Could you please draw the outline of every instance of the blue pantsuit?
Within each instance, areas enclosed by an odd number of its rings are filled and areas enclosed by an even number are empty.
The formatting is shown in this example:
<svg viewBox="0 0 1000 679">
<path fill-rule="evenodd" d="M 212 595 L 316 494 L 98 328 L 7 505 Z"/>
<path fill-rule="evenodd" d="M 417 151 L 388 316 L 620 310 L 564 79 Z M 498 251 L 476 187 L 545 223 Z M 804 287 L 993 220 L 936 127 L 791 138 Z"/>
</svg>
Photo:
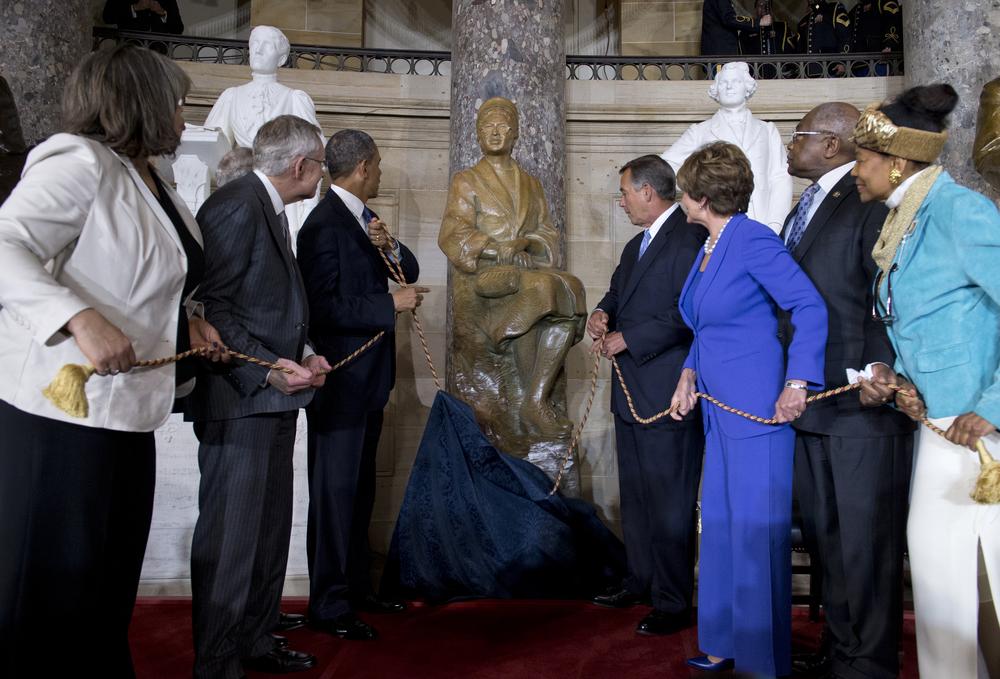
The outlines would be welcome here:
<svg viewBox="0 0 1000 679">
<path fill-rule="evenodd" d="M 704 468 L 698 610 L 699 643 L 703 651 L 712 655 L 736 659 L 741 669 L 765 673 L 770 676 L 788 674 L 790 655 L 790 533 L 794 431 L 786 425 L 771 433 L 744 439 L 728 438 L 713 421 L 718 419 L 716 406 L 702 406 L 711 411 L 706 416 L 706 454 Z"/>
<path fill-rule="evenodd" d="M 734 659 L 737 670 L 774 676 L 790 673 L 790 523 L 795 432 L 787 425 L 775 426 L 753 422 L 705 402 L 703 409 L 706 443 L 702 493 L 702 531 L 700 554 L 698 616 L 699 642 L 704 653 Z M 767 227 L 740 214 L 732 216 L 700 276 L 701 257 L 695 263 L 681 296 L 681 313 L 696 335 L 685 366 L 696 370 L 698 389 L 746 412 L 770 418 L 786 379 L 804 380 L 815 388 L 823 387 L 827 318 L 826 305 L 805 273 L 796 264 L 780 239 Z M 790 312 L 794 335 L 787 352 L 787 366 L 778 335 L 776 306 Z"/>
</svg>

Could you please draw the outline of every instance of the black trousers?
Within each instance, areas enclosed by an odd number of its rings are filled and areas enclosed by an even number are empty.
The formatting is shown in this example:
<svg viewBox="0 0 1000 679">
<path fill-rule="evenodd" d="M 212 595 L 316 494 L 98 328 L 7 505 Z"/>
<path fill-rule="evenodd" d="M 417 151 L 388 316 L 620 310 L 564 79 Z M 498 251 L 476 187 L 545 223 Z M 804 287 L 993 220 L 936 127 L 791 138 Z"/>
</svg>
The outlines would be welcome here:
<svg viewBox="0 0 1000 679">
<path fill-rule="evenodd" d="M 693 595 L 696 529 L 696 504 L 704 450 L 704 434 L 700 420 L 677 428 L 661 422 L 648 425 L 628 423 L 616 415 L 615 420 L 622 529 L 626 549 L 628 576 L 625 585 L 636 596 L 650 598 L 655 609 L 666 613 L 679 614 L 691 609 Z"/>
<path fill-rule="evenodd" d="M 372 593 L 368 531 L 375 500 L 375 459 L 383 421 L 383 411 L 354 414 L 324 411 L 310 406 L 307 410 L 308 423 L 308 456 L 309 500 L 307 538 L 307 551 L 310 579 L 309 615 L 312 619 L 329 620 L 352 610 L 352 603 Z"/>
<path fill-rule="evenodd" d="M 135 677 L 127 638 L 151 520 L 155 474 L 155 442 L 153 432 L 121 432 L 76 425 L 26 413 L 0 400 L 0 676 L 11 679 L 78 675 L 81 665 L 92 665 L 103 677 Z"/>
<path fill-rule="evenodd" d="M 814 545 L 823 570 L 823 600 L 826 622 L 832 638 L 834 674 L 845 679 L 893 679 L 899 674 L 898 651 L 902 620 L 902 569 L 913 446 L 913 434 L 881 437 L 837 437 L 796 432 L 795 490 L 802 514 L 806 540 Z"/>
<path fill-rule="evenodd" d="M 243 676 L 240 659 L 261 656 L 277 645 L 269 633 L 277 623 L 287 561 L 292 517 L 293 472 L 292 461 L 297 415 L 297 410 L 228 420 L 196 422 L 194 427 L 200 443 L 198 456 L 201 478 L 199 493 L 199 514 L 192 541 L 191 572 L 196 679 L 235 679 Z"/>
</svg>

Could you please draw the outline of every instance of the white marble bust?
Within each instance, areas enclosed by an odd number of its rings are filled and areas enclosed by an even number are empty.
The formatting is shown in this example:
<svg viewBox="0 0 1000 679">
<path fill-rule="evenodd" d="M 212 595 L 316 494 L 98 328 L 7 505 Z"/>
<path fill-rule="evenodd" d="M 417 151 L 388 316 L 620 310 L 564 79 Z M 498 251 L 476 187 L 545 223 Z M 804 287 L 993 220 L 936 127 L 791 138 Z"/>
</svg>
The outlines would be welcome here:
<svg viewBox="0 0 1000 679">
<path fill-rule="evenodd" d="M 249 61 L 252 77 L 249 83 L 224 90 L 209 113 L 204 124 L 204 128 L 219 128 L 234 146 L 252 148 L 254 137 L 262 125 L 280 115 L 292 114 L 318 125 L 314 102 L 306 92 L 290 88 L 277 82 L 277 70 L 288 60 L 290 45 L 285 35 L 277 28 L 262 25 L 254 28 L 249 37 Z M 287 206 L 286 214 L 294 245 L 298 231 L 308 214 L 318 202 L 318 186 L 317 196 Z"/>
<path fill-rule="evenodd" d="M 224 90 L 209 113 L 204 123 L 204 127 L 221 129 L 229 139 L 232 145 L 251 148 L 257 131 L 265 123 L 280 115 L 289 114 L 298 116 L 318 125 L 314 103 L 306 92 L 290 88 L 277 82 L 278 68 L 286 62 L 289 55 L 289 41 L 281 31 L 271 26 L 256 26 L 249 35 L 249 61 L 252 77 L 249 83 Z"/>
<path fill-rule="evenodd" d="M 756 90 L 757 84 L 745 62 L 731 62 L 723 65 L 717 74 L 707 94 L 721 106 L 709 120 L 691 126 L 662 156 L 677 172 L 689 155 L 706 144 L 718 141 L 730 142 L 740 147 L 749 159 L 754 177 L 754 187 L 748 211 L 750 217 L 771 227 L 775 232 L 779 232 L 791 206 L 792 180 L 787 171 L 786 148 L 775 125 L 753 117 L 747 103 Z"/>
</svg>

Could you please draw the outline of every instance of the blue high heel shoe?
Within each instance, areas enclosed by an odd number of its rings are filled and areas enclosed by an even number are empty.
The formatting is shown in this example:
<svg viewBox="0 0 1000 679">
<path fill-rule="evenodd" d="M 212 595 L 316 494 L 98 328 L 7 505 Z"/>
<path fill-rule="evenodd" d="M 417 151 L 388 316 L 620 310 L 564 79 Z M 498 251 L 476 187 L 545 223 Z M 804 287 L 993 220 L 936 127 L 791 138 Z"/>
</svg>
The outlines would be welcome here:
<svg viewBox="0 0 1000 679">
<path fill-rule="evenodd" d="M 725 658 L 717 662 L 710 661 L 707 655 L 702 655 L 687 659 L 686 663 L 690 666 L 705 672 L 721 672 L 734 669 L 735 664 L 733 658 Z"/>
</svg>

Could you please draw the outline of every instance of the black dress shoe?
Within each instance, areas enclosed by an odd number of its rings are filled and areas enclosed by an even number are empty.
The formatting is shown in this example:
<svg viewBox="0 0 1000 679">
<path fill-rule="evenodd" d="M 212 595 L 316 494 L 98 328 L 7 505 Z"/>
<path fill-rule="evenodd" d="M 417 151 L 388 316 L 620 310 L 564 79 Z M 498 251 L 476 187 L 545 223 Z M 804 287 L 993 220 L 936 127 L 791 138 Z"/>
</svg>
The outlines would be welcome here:
<svg viewBox="0 0 1000 679">
<path fill-rule="evenodd" d="M 287 648 L 289 644 L 288 638 L 277 634 L 273 634 L 269 635 L 274 639 L 276 643 L 278 648 Z"/>
<path fill-rule="evenodd" d="M 316 664 L 316 658 L 311 654 L 284 648 L 276 648 L 268 653 L 257 657 L 244 660 L 243 664 L 248 669 L 259 672 L 281 674 L 308 670 Z"/>
<path fill-rule="evenodd" d="M 352 603 L 352 608 L 359 611 L 378 614 L 391 613 L 396 613 L 404 611 L 407 607 L 404 603 L 385 599 L 381 599 L 371 593 L 364 598 Z"/>
<path fill-rule="evenodd" d="M 613 608 L 625 608 L 633 606 L 639 603 L 639 598 L 628 590 L 623 588 L 619 590 L 611 590 L 604 594 L 595 596 L 590 600 L 596 605 Z"/>
<path fill-rule="evenodd" d="M 831 676 L 832 668 L 832 657 L 828 653 L 818 652 L 820 653 L 797 654 L 793 654 L 792 659 L 792 676 L 813 679 L 824 679 Z"/>
<path fill-rule="evenodd" d="M 647 635 L 669 635 L 688 628 L 692 625 L 690 611 L 679 613 L 668 613 L 654 609 L 639 622 L 636 629 L 636 633 Z"/>
<path fill-rule="evenodd" d="M 347 613 L 330 620 L 314 620 L 309 623 L 311 628 L 348 640 L 372 640 L 377 639 L 377 633 L 375 629 L 355 616 L 355 613 Z"/>
<path fill-rule="evenodd" d="M 281 633 L 297 629 L 302 627 L 307 623 L 307 619 L 305 615 L 284 613 L 279 613 L 279 619 L 277 624 L 271 631 Z"/>
</svg>

